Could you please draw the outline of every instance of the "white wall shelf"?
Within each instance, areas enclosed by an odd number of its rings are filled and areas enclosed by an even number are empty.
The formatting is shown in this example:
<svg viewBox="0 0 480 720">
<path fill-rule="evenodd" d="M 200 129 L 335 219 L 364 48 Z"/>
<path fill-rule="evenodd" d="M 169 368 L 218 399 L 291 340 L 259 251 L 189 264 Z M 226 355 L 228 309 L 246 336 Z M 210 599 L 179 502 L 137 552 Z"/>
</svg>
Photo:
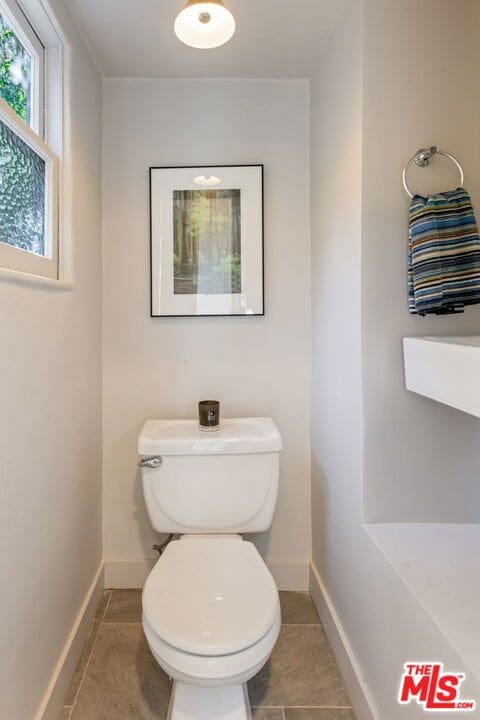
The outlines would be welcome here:
<svg viewBox="0 0 480 720">
<path fill-rule="evenodd" d="M 480 418 L 480 336 L 464 336 L 460 337 L 404 337 L 405 380 L 407 389 Z"/>
</svg>

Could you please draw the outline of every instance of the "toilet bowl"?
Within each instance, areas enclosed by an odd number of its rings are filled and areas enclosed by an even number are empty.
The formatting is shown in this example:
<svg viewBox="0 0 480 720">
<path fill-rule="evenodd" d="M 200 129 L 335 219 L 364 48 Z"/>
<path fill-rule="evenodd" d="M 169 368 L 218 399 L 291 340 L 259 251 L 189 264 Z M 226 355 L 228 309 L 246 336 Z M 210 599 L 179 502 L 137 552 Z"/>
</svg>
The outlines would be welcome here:
<svg viewBox="0 0 480 720">
<path fill-rule="evenodd" d="M 248 697 L 243 685 L 261 669 L 271 654 L 280 629 L 280 608 L 278 594 L 274 581 L 253 544 L 242 540 L 240 536 L 212 536 L 202 537 L 185 535 L 180 540 L 170 543 L 148 578 L 143 593 L 143 628 L 149 646 L 158 663 L 175 682 L 169 717 L 173 720 L 199 720 L 198 703 L 204 703 L 202 718 L 233 717 L 243 720 L 249 717 Z M 209 688 L 211 692 L 199 694 L 195 688 Z M 224 707 L 223 714 L 218 714 L 219 705 Z M 177 709 L 180 703 L 182 707 L 181 715 Z"/>
<path fill-rule="evenodd" d="M 265 531 L 271 524 L 278 488 L 278 459 L 282 439 L 269 418 L 226 420 L 214 440 L 205 437 L 192 421 L 148 421 L 139 440 L 144 491 L 148 512 L 156 530 L 180 534 L 180 538 L 169 543 L 147 579 L 142 596 L 142 623 L 147 642 L 157 662 L 173 681 L 168 718 L 172 720 L 248 720 L 251 716 L 246 684 L 267 662 L 279 634 L 281 621 L 278 590 L 266 565 L 253 544 L 243 539 L 240 533 Z"/>
</svg>

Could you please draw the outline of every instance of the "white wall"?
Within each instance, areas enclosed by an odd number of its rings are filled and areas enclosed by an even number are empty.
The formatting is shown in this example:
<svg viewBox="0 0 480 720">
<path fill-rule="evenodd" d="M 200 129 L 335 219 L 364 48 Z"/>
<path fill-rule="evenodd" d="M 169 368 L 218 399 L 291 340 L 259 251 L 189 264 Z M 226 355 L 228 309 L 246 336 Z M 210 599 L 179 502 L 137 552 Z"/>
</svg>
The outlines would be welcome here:
<svg viewBox="0 0 480 720">
<path fill-rule="evenodd" d="M 364 100 L 362 300 L 363 358 L 365 413 L 365 519 L 375 521 L 475 522 L 480 520 L 480 469 L 478 452 L 480 424 L 473 418 L 405 391 L 401 337 L 412 335 L 459 335 L 480 332 L 480 306 L 468 308 L 463 316 L 413 317 L 407 311 L 405 273 L 408 199 L 401 186 L 401 172 L 407 159 L 420 147 L 436 145 L 459 158 L 465 169 L 465 185 L 471 194 L 480 220 L 479 122 L 480 108 L 478 88 L 479 48 L 478 0 L 433 0 L 421 1 L 369 0 L 365 7 Z M 437 158 L 431 168 L 408 174 L 414 188 L 422 191 L 457 186 L 460 178 L 450 163 Z"/>
<path fill-rule="evenodd" d="M 311 80 L 311 184 L 312 248 L 312 326 L 313 330 L 312 387 L 312 506 L 313 562 L 323 581 L 351 642 L 361 645 L 365 638 L 361 624 L 355 622 L 355 616 L 364 619 L 369 613 L 371 578 L 365 574 L 364 546 L 367 539 L 362 527 L 362 406 L 360 297 L 362 133 L 363 118 L 362 37 L 362 17 L 360 5 L 351 3 L 320 59 L 318 74 Z M 368 590 L 361 594 L 360 589 L 364 584 Z"/>
<path fill-rule="evenodd" d="M 0 282 L 0 317 L 1 333 L 0 376 L 2 380 L 0 411 L 0 585 L 2 589 L 0 600 L 0 717 L 12 720 L 30 720 L 34 717 L 77 614 L 101 561 L 101 256 L 100 252 L 101 128 L 101 82 L 61 1 L 54 3 L 61 24 L 72 44 L 72 99 L 71 166 L 73 180 L 74 270 L 74 291 L 53 292 Z"/>
<path fill-rule="evenodd" d="M 104 539 L 106 561 L 138 560 L 152 555 L 151 544 L 157 540 L 146 514 L 140 480 L 136 470 L 136 439 L 144 419 L 195 417 L 197 401 L 207 395 L 221 400 L 223 416 L 269 415 L 276 421 L 284 439 L 280 493 L 272 531 L 255 539 L 265 556 L 275 560 L 308 560 L 310 555 L 310 455 L 309 432 L 310 354 L 309 122 L 308 85 L 305 81 L 106 81 L 104 86 L 104 410 Z M 266 217 L 265 253 L 266 285 L 266 316 L 262 318 L 150 319 L 149 314 L 149 221 L 148 166 L 153 165 L 265 163 Z M 127 582 L 120 569 L 119 583 Z"/>
<path fill-rule="evenodd" d="M 361 500 L 360 484 L 351 485 L 353 478 L 360 479 L 362 460 L 362 419 L 360 293 L 362 126 L 361 24 L 358 11 L 346 13 L 336 34 L 321 59 L 321 70 L 311 83 L 312 316 L 313 338 L 312 407 L 312 499 L 314 547 L 335 567 L 338 535 L 359 524 Z M 322 481 L 323 474 L 330 472 L 336 477 L 334 486 Z"/>
<path fill-rule="evenodd" d="M 473 132 L 479 108 L 470 101 L 477 22 L 475 3 L 467 1 L 452 5 L 444 0 L 369 0 L 352 2 L 319 62 L 319 73 L 312 81 L 311 99 L 312 171 L 312 286 L 313 310 L 312 501 L 313 563 L 322 580 L 359 670 L 359 680 L 372 698 L 371 715 L 352 693 L 358 719 L 418 720 L 418 706 L 400 707 L 396 700 L 403 662 L 411 658 L 435 658 L 468 673 L 468 669 L 369 537 L 363 525 L 365 510 L 372 517 L 468 517 L 467 506 L 475 498 L 473 441 L 477 426 L 455 412 L 404 392 L 400 339 L 405 334 L 478 330 L 478 311 L 470 308 L 464 318 L 409 319 L 406 300 L 407 202 L 400 182 L 403 163 L 419 146 L 434 143 L 458 153 L 466 165 L 468 185 L 477 193 L 476 159 L 477 139 Z M 456 498 L 445 482 L 449 471 L 456 469 L 450 480 L 461 497 Z M 456 120 L 450 107 L 454 101 L 459 105 Z M 465 697 L 479 692 L 465 686 Z M 414 451 L 419 465 L 412 468 Z M 451 460 L 442 444 L 450 447 Z M 464 71 L 468 80 L 458 81 Z"/>
</svg>

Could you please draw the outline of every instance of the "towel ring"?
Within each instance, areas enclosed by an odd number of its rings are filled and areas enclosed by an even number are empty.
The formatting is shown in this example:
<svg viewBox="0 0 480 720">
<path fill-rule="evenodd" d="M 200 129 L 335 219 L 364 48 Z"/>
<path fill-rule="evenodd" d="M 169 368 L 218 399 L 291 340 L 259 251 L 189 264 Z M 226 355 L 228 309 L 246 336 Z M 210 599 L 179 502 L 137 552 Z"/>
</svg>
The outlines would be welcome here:
<svg viewBox="0 0 480 720">
<path fill-rule="evenodd" d="M 411 198 L 413 198 L 413 194 L 408 187 L 406 176 L 409 169 L 413 162 L 419 167 L 427 167 L 434 155 L 440 155 L 452 161 L 460 172 L 460 185 L 462 188 L 464 181 L 464 172 L 462 167 L 455 157 L 449 154 L 439 150 L 434 146 L 428 148 L 423 148 L 417 151 L 417 152 L 408 162 L 403 171 L 402 178 L 404 188 L 407 194 Z"/>
</svg>

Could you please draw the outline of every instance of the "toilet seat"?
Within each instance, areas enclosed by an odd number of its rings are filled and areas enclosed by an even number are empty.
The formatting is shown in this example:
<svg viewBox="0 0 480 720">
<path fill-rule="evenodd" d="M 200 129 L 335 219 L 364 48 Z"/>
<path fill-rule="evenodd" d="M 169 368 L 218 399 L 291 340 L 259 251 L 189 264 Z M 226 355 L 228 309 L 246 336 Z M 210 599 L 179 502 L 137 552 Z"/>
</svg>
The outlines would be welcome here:
<svg viewBox="0 0 480 720">
<path fill-rule="evenodd" d="M 150 574 L 146 582 L 142 599 L 145 632 L 152 650 L 175 657 L 177 663 L 194 656 L 207 662 L 197 661 L 197 665 L 214 668 L 216 658 L 233 663 L 236 655 L 241 665 L 263 657 L 267 645 L 270 652 L 278 634 L 280 615 L 278 592 L 272 577 L 254 545 L 238 536 L 184 536 L 181 540 L 170 543 Z M 253 655 L 248 661 L 242 656 Z M 261 642 L 265 637 L 265 649 Z M 245 652 L 252 647 L 252 653 Z"/>
<path fill-rule="evenodd" d="M 238 685 L 248 682 L 263 666 L 268 659 L 272 651 L 279 634 L 281 624 L 280 609 L 272 626 L 266 635 L 253 645 L 239 652 L 229 655 L 216 657 L 195 655 L 183 652 L 169 645 L 158 636 L 148 623 L 144 615 L 142 619 L 144 632 L 149 646 L 155 658 L 164 671 L 174 680 L 188 685 L 206 688 L 210 687 L 215 688 Z"/>
</svg>

